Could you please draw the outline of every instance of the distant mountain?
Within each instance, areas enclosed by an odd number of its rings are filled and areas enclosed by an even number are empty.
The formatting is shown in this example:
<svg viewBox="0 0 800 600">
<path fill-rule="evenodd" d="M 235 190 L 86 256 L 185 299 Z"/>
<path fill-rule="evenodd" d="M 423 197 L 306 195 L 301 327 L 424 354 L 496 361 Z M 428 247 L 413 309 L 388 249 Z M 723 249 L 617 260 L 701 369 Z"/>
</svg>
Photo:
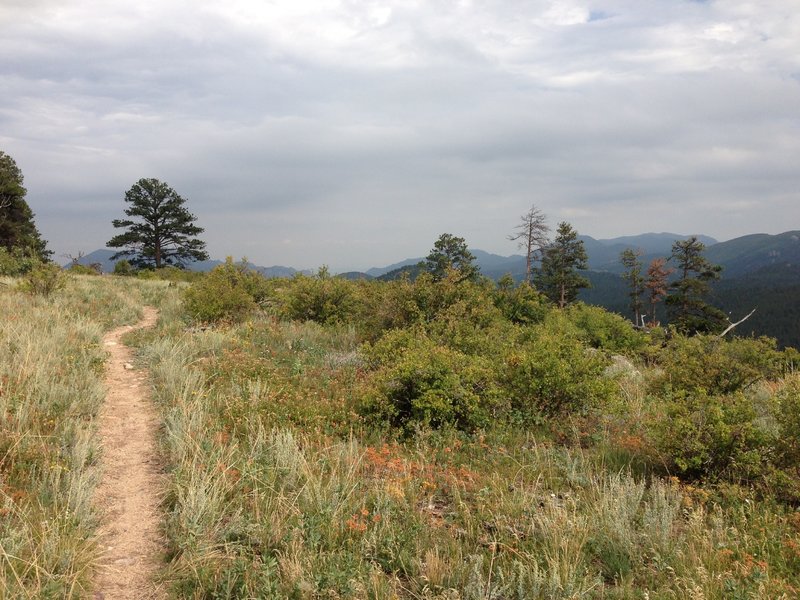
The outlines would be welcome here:
<svg viewBox="0 0 800 600">
<path fill-rule="evenodd" d="M 110 259 L 117 252 L 109 249 L 98 249 L 78 259 L 79 264 L 88 266 L 94 264 L 99 264 L 103 273 L 113 273 L 117 261 Z M 250 268 L 261 273 L 267 277 L 291 277 L 300 272 L 290 267 L 278 266 L 264 267 L 247 263 Z M 215 267 L 224 263 L 224 261 L 218 260 L 207 260 L 187 263 L 187 269 L 194 271 L 209 271 Z M 71 261 L 63 265 L 65 268 L 70 266 Z"/>
<path fill-rule="evenodd" d="M 426 259 L 419 257 L 421 258 L 411 258 L 383 267 L 376 267 L 368 269 L 365 273 L 376 278 L 380 277 L 388 273 L 402 268 L 408 266 L 414 265 Z"/>
<path fill-rule="evenodd" d="M 621 245 L 625 247 L 641 248 L 646 253 L 662 253 L 670 251 L 671 247 L 675 240 L 688 239 L 692 235 L 682 235 L 665 232 L 660 233 L 648 233 L 631 236 L 625 236 L 609 239 L 602 239 L 596 240 L 600 243 L 607 246 L 617 246 Z M 708 236 L 698 234 L 694 236 L 707 247 L 719 243 L 715 239 Z"/>
<path fill-rule="evenodd" d="M 656 258 L 669 256 L 673 245 L 675 241 L 689 239 L 690 235 L 682 235 L 670 233 L 647 233 L 645 234 L 608 239 L 595 239 L 589 236 L 578 236 L 583 242 L 589 258 L 588 265 L 591 270 L 606 271 L 621 273 L 623 269 L 619 258 L 621 253 L 627 249 L 639 249 L 643 250 L 642 262 L 646 265 Z M 718 243 L 715 239 L 702 235 L 697 235 L 697 239 L 709 247 Z"/>
<path fill-rule="evenodd" d="M 791 266 L 800 264 L 800 231 L 789 231 L 784 233 L 775 235 L 763 234 L 753 234 L 718 243 L 706 250 L 705 256 L 712 263 L 722 265 L 724 269 L 723 274 L 725 278 L 736 277 L 757 271 L 766 267 L 785 265 Z"/>
</svg>

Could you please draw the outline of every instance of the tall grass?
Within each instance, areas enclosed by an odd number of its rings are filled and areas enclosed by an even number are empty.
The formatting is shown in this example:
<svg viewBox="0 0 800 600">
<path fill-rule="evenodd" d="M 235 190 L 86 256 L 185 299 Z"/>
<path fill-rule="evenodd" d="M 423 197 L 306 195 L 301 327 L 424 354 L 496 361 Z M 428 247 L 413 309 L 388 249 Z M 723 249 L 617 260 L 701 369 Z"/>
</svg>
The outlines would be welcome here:
<svg viewBox="0 0 800 600">
<path fill-rule="evenodd" d="M 0 420 L 0 598 L 77 598 L 86 596 L 99 551 L 92 536 L 98 520 L 90 501 L 97 478 L 98 442 L 94 418 L 104 397 L 103 370 L 105 355 L 100 343 L 104 329 L 138 320 L 145 295 L 154 300 L 159 293 L 155 285 L 93 277 L 70 277 L 66 289 L 49 297 L 31 296 L 16 290 L 13 279 L 0 288 Z"/>
</svg>

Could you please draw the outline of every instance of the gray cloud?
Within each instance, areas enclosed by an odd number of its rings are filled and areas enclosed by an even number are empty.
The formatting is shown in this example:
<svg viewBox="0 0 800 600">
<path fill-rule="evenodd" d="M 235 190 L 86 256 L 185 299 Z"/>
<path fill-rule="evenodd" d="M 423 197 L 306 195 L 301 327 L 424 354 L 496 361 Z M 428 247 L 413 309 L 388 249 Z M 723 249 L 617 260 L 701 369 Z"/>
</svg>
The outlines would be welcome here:
<svg viewBox="0 0 800 600">
<path fill-rule="evenodd" d="M 0 10 L 3 96 L 0 100 L 0 146 L 20 163 L 40 227 L 56 252 L 90 251 L 114 235 L 109 221 L 122 213 L 124 192 L 140 177 L 161 177 L 188 199 L 214 255 L 246 255 L 255 262 L 310 267 L 328 262 L 334 269 L 363 268 L 425 253 L 443 230 L 465 236 L 471 245 L 507 254 L 516 249 L 505 237 L 533 201 L 555 221 L 566 219 L 589 236 L 613 236 L 652 230 L 707 233 L 723 239 L 755 231 L 777 232 L 796 227 L 800 174 L 800 17 L 789 0 L 761 2 L 553 1 L 336 1 L 300 3 L 149 1 L 138 3 L 42 0 L 34 3 L 5 2 Z"/>
</svg>

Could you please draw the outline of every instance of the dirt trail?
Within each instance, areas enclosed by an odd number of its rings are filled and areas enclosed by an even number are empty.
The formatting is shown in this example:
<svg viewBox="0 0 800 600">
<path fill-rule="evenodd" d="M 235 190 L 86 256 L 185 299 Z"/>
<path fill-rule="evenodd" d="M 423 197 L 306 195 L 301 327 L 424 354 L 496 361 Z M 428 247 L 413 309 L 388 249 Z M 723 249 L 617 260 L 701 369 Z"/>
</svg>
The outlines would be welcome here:
<svg viewBox="0 0 800 600">
<path fill-rule="evenodd" d="M 134 329 L 153 326 L 157 318 L 157 310 L 147 307 L 141 322 L 134 326 L 125 326 L 109 332 L 104 338 L 104 346 L 110 354 L 106 370 L 107 398 L 100 413 L 99 428 L 103 450 L 101 460 L 102 477 L 95 494 L 95 504 L 103 518 L 98 537 L 101 550 L 101 561 L 94 600 L 161 599 L 166 595 L 154 581 L 163 553 L 159 505 L 163 484 L 156 444 L 157 416 L 150 400 L 146 373 L 132 368 L 132 352 L 119 341 L 122 335 Z"/>
</svg>

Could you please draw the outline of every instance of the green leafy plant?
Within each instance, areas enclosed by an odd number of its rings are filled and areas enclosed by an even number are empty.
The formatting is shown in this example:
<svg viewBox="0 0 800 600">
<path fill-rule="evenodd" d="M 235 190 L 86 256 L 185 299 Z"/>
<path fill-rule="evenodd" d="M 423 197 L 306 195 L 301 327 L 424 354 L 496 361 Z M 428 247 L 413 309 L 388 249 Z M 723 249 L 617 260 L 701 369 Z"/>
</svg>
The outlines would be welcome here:
<svg viewBox="0 0 800 600">
<path fill-rule="evenodd" d="M 460 429 L 471 430 L 485 424 L 499 398 L 499 389 L 493 384 L 493 372 L 480 358 L 468 356 L 457 351 L 437 345 L 430 339 L 421 336 L 410 336 L 404 332 L 389 335 L 368 352 L 373 363 L 380 365 L 367 384 L 361 409 L 364 414 L 408 431 L 418 426 L 440 427 L 450 425 Z"/>
<path fill-rule="evenodd" d="M 360 302 L 355 290 L 356 283 L 330 276 L 327 269 L 323 267 L 315 278 L 304 275 L 298 275 L 284 287 L 279 297 L 281 303 L 280 312 L 288 319 L 300 321 L 312 321 L 323 324 L 333 324 L 351 322 L 359 312 Z"/>
<path fill-rule="evenodd" d="M 636 354 L 646 346 L 647 340 L 646 335 L 632 327 L 630 322 L 617 314 L 611 313 L 599 307 L 578 303 L 567 308 L 567 318 L 578 327 L 591 347 L 615 353 L 630 355 Z"/>
<path fill-rule="evenodd" d="M 33 295 L 39 295 L 48 297 L 57 291 L 63 289 L 66 285 L 66 277 L 62 269 L 57 265 L 53 263 L 39 263 L 24 275 L 19 287 L 22 290 Z"/>
<path fill-rule="evenodd" d="M 602 353 L 589 351 L 580 340 L 580 332 L 562 314 L 554 313 L 541 325 L 533 329 L 515 346 L 508 350 L 504 360 L 503 373 L 503 385 L 511 399 L 512 409 L 527 419 L 538 418 L 542 415 L 554 415 L 568 413 L 583 413 L 610 400 L 614 393 L 614 383 L 602 375 L 609 361 Z"/>
<path fill-rule="evenodd" d="M 768 433 L 757 424 L 758 415 L 752 401 L 741 393 L 726 395 L 711 395 L 702 389 L 692 392 L 676 392 L 657 402 L 662 403 L 662 411 L 649 422 L 649 440 L 661 462 L 670 472 L 693 478 L 705 477 L 735 481 L 751 482 L 764 473 L 771 439 Z"/>
<path fill-rule="evenodd" d="M 715 336 L 697 335 L 689 338 L 676 333 L 658 355 L 662 373 L 651 381 L 651 390 L 660 393 L 671 389 L 690 392 L 703 390 L 711 394 L 728 394 L 745 389 L 758 381 L 779 375 L 781 366 L 781 354 L 777 351 L 775 340 L 768 338 L 734 338 L 728 341 Z"/>
<path fill-rule="evenodd" d="M 114 268 L 113 274 L 120 276 L 131 276 L 135 274 L 135 270 L 129 261 L 125 259 L 121 259 L 115 263 Z"/>
<path fill-rule="evenodd" d="M 192 285 L 184 292 L 184 302 L 187 313 L 194 319 L 201 322 L 240 321 L 257 308 L 257 298 L 262 299 L 262 285 L 259 279 L 265 279 L 259 274 L 249 271 L 244 263 L 235 264 L 230 256 L 225 263 L 216 267 L 203 278 Z"/>
</svg>

